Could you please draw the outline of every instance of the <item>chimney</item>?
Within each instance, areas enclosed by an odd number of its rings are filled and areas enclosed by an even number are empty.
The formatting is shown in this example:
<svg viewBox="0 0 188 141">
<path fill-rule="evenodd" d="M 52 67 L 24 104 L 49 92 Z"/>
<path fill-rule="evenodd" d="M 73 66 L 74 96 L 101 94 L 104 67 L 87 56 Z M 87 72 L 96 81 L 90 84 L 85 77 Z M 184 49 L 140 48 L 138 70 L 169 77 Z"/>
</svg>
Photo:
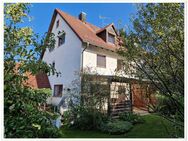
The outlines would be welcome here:
<svg viewBox="0 0 188 141">
<path fill-rule="evenodd" d="M 83 21 L 81 22 L 86 22 L 86 13 L 85 12 L 81 12 L 79 15 L 79 20 Z"/>
</svg>

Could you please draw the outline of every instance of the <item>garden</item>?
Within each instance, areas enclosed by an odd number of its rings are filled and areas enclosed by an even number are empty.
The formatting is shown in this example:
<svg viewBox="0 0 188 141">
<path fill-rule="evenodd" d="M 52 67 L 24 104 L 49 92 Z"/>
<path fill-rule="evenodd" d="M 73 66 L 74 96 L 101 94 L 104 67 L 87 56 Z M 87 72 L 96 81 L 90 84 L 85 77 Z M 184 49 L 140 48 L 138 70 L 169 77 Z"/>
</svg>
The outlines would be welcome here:
<svg viewBox="0 0 188 141">
<path fill-rule="evenodd" d="M 61 131 L 61 137 L 64 138 L 170 138 L 171 136 L 169 133 L 172 128 L 173 128 L 170 122 L 165 119 L 160 117 L 160 116 L 152 114 L 147 115 L 141 116 L 144 121 L 143 123 L 135 124 L 131 130 L 122 134 L 118 135 L 111 134 L 95 130 L 82 130 L 76 129 L 64 128 L 64 127 L 60 129 Z"/>
<path fill-rule="evenodd" d="M 57 119 L 59 115 L 52 110 L 47 110 L 43 108 L 51 92 L 44 90 L 34 89 L 28 86 L 24 85 L 28 78 L 25 74 L 29 72 L 34 75 L 40 72 L 50 75 L 54 75 L 58 76 L 61 74 L 51 66 L 41 60 L 41 54 L 47 48 L 54 48 L 55 40 L 53 34 L 46 34 L 40 38 L 33 30 L 30 26 L 22 27 L 21 25 L 26 19 L 30 19 L 29 13 L 31 4 L 21 3 L 8 3 L 4 5 L 4 98 L 4 137 L 8 138 L 97 138 L 170 138 L 174 137 L 179 138 L 184 138 L 184 4 L 177 3 L 171 4 L 156 3 L 142 4 L 138 6 L 137 17 L 132 21 L 134 30 L 126 33 L 121 29 L 119 29 L 121 38 L 123 39 L 125 48 L 120 49 L 117 53 L 127 60 L 134 62 L 135 71 L 131 72 L 127 70 L 124 70 L 127 75 L 136 75 L 140 80 L 147 79 L 155 86 L 158 97 L 158 104 L 154 108 L 155 113 L 150 114 L 143 116 L 130 112 L 122 112 L 117 118 L 107 115 L 104 109 L 104 104 L 108 96 L 108 91 L 105 90 L 105 86 L 100 84 L 96 80 L 94 91 L 87 92 L 84 91 L 78 99 L 78 104 L 70 100 L 69 109 L 63 114 L 62 121 L 62 127 L 58 128 L 54 126 L 52 121 Z M 83 87 L 93 87 L 88 80 L 85 86 Z M 132 64 L 123 64 L 129 66 Z"/>
</svg>

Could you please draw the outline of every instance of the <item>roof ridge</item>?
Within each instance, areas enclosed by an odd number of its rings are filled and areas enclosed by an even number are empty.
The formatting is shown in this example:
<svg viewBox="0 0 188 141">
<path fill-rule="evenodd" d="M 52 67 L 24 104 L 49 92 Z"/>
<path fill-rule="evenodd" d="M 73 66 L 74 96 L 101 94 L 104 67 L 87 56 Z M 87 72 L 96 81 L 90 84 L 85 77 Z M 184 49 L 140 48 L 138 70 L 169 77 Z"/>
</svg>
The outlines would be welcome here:
<svg viewBox="0 0 188 141">
<path fill-rule="evenodd" d="M 114 23 L 111 23 L 107 25 L 96 32 L 97 35 L 99 33 L 108 27 L 114 25 Z"/>
<path fill-rule="evenodd" d="M 72 29 L 82 42 L 88 42 L 93 45 L 96 46 L 113 51 L 119 47 L 119 46 L 114 44 L 114 45 L 109 44 L 106 42 L 96 34 L 98 30 L 97 30 L 96 26 L 91 24 L 88 22 L 83 22 L 77 18 L 65 12 L 60 10 L 61 9 L 56 9 L 55 12 L 56 15 L 58 13 L 65 21 L 69 26 Z M 107 26 L 109 26 L 114 23 L 112 23 Z M 54 16 L 55 19 L 55 14 Z M 51 25 L 52 27 L 52 24 Z"/>
</svg>

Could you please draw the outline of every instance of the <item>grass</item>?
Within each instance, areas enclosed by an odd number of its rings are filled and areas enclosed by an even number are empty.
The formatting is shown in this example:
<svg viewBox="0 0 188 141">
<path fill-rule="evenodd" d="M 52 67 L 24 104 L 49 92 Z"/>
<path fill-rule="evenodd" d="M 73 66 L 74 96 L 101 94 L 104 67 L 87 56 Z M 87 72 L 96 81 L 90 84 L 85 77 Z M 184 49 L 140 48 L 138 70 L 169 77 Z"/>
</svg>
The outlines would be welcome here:
<svg viewBox="0 0 188 141">
<path fill-rule="evenodd" d="M 170 137 L 165 127 L 167 127 L 169 130 L 171 127 L 170 123 L 166 120 L 156 115 L 152 114 L 148 115 L 143 116 L 143 117 L 145 121 L 143 124 L 138 124 L 134 126 L 132 130 L 127 133 L 120 135 L 112 135 L 100 132 L 101 131 L 86 131 L 71 129 L 66 129 L 62 128 L 62 138 L 168 138 Z"/>
</svg>

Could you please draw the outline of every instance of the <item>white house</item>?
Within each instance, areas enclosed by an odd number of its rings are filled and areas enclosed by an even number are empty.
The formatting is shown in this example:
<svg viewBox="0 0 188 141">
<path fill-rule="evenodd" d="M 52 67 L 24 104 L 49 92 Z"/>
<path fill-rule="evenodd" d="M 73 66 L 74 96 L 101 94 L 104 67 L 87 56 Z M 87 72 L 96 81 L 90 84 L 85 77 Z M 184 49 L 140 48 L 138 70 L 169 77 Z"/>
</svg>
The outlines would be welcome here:
<svg viewBox="0 0 188 141">
<path fill-rule="evenodd" d="M 80 80 L 80 84 L 82 79 L 79 79 L 79 75 L 75 75 L 75 72 L 79 72 L 84 69 L 88 67 L 95 71 L 102 76 L 109 76 L 107 77 L 113 76 L 117 73 L 117 69 L 121 67 L 121 57 L 117 55 L 116 51 L 122 44 L 122 42 L 118 36 L 117 32 L 113 24 L 114 23 L 110 24 L 103 28 L 100 28 L 87 22 L 86 21 L 86 14 L 82 12 L 78 18 L 72 16 L 58 9 L 55 9 L 52 19 L 50 24 L 49 31 L 50 32 L 55 34 L 56 44 L 53 50 L 46 49 L 42 56 L 43 61 L 53 65 L 57 71 L 61 72 L 61 77 L 57 77 L 56 75 L 50 75 L 48 78 L 53 92 L 50 101 L 53 105 L 58 105 L 62 98 L 71 87 L 73 81 L 76 79 Z M 124 87 L 130 91 L 130 86 L 128 82 L 123 83 Z M 111 92 L 111 98 L 117 98 L 118 96 Z M 113 89 L 113 82 L 111 82 L 111 89 Z M 126 78 L 131 77 L 129 76 L 123 75 Z M 128 93 L 130 98 L 130 93 Z"/>
</svg>

